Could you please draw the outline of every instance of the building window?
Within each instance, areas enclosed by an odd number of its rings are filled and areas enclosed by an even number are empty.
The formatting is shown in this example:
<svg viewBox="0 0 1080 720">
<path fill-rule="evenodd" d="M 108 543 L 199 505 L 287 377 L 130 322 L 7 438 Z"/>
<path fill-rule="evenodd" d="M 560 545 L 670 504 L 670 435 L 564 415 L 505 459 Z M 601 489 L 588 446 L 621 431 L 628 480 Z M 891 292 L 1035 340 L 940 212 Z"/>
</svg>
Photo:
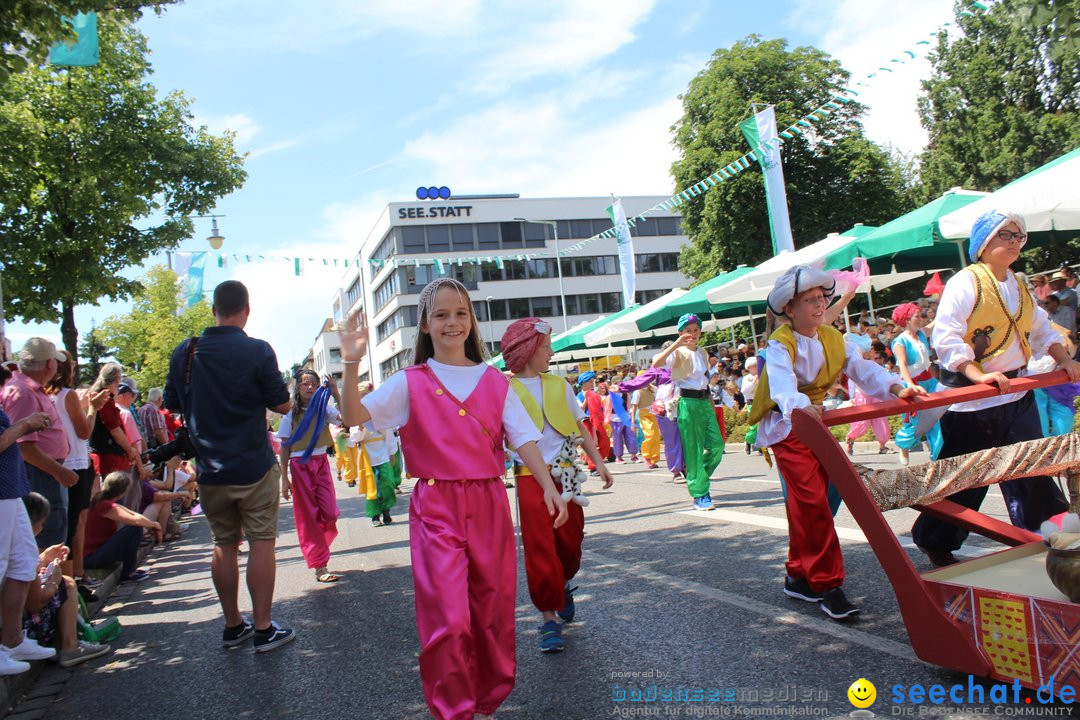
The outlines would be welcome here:
<svg viewBox="0 0 1080 720">
<path fill-rule="evenodd" d="M 611 293 L 601 293 L 601 312 L 608 313 L 616 312 L 622 309 L 623 301 L 621 292 L 615 292 Z"/>
<path fill-rule="evenodd" d="M 659 217 L 655 218 L 657 226 L 657 234 L 660 236 L 675 236 L 681 234 L 679 222 L 680 218 L 674 217 Z"/>
<path fill-rule="evenodd" d="M 487 282 L 502 281 L 504 278 L 503 269 L 499 268 L 495 262 L 489 262 L 485 261 L 480 265 L 481 273 L 481 280 Z"/>
<path fill-rule="evenodd" d="M 451 225 L 451 239 L 452 249 L 456 251 L 469 250 L 475 250 L 474 227 L 471 223 L 464 225 Z"/>
<path fill-rule="evenodd" d="M 500 249 L 499 238 L 499 228 L 497 223 L 482 223 L 476 225 L 478 248 L 482 250 L 487 249 Z"/>
<path fill-rule="evenodd" d="M 347 291 L 347 299 L 350 308 L 360 299 L 362 289 L 359 275 L 350 285 Z"/>
<path fill-rule="evenodd" d="M 507 311 L 506 299 L 493 299 L 491 302 L 491 320 L 505 320 L 509 318 Z"/>
<path fill-rule="evenodd" d="M 535 223 L 525 223 L 523 231 L 525 247 L 535 248 L 538 247 L 545 247 L 550 227 L 545 224 Z"/>
<path fill-rule="evenodd" d="M 447 252 L 450 248 L 450 230 L 448 225 L 431 225 L 426 227 L 427 243 L 427 248 L 429 252 Z"/>
<path fill-rule="evenodd" d="M 532 308 L 532 315 L 539 317 L 552 317 L 556 315 L 556 305 L 553 297 L 549 296 L 533 297 L 531 302 Z"/>
<path fill-rule="evenodd" d="M 570 220 L 570 234 L 568 237 L 573 239 L 588 238 L 592 236 L 592 222 L 589 220 Z"/>
<path fill-rule="evenodd" d="M 631 230 L 632 236 L 656 236 L 658 233 L 657 222 L 656 218 L 645 218 L 638 221 Z"/>
<path fill-rule="evenodd" d="M 514 319 L 530 317 L 529 298 L 513 298 L 509 300 L 509 317 Z"/>
<path fill-rule="evenodd" d="M 391 228 L 384 237 L 371 256 L 374 259 L 379 259 L 386 260 L 396 254 L 398 250 L 396 240 L 397 238 L 396 229 Z"/>
<path fill-rule="evenodd" d="M 520 280 L 527 279 L 527 261 L 513 260 L 504 261 L 505 273 L 506 280 Z"/>
<path fill-rule="evenodd" d="M 373 295 L 374 312 L 378 313 L 389 301 L 400 293 L 400 284 L 398 271 L 394 270 L 389 276 L 375 291 Z"/>
<path fill-rule="evenodd" d="M 576 295 L 565 296 L 566 314 L 569 315 L 575 315 L 579 314 L 578 307 L 578 296 Z"/>
<path fill-rule="evenodd" d="M 505 222 L 500 224 L 502 247 L 507 248 L 523 248 L 522 224 L 518 222 Z"/>
<path fill-rule="evenodd" d="M 414 327 L 417 323 L 417 306 L 405 306 L 398 309 L 389 317 L 377 326 L 376 331 L 377 342 L 381 343 L 400 328 L 407 327 Z"/>
<path fill-rule="evenodd" d="M 339 348 L 330 348 L 328 351 L 328 363 L 331 364 L 340 363 L 342 358 L 341 356 L 341 352 Z"/>
<path fill-rule="evenodd" d="M 399 370 L 407 364 L 408 359 L 411 354 L 410 350 L 402 350 L 387 360 L 380 364 L 380 368 L 381 374 L 384 379 L 395 372 Z"/>
<path fill-rule="evenodd" d="M 401 228 L 403 237 L 403 252 L 406 254 L 422 254 L 426 252 L 426 246 L 424 228 L 423 226 L 409 226 Z"/>
</svg>

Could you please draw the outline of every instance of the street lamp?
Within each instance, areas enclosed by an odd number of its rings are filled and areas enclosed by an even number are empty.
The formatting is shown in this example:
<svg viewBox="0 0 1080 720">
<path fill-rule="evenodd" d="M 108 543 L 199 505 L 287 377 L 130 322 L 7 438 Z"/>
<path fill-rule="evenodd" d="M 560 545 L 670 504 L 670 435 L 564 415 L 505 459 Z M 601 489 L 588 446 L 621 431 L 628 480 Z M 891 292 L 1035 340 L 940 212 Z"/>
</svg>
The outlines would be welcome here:
<svg viewBox="0 0 1080 720">
<path fill-rule="evenodd" d="M 562 271 L 561 268 L 561 259 L 559 255 L 559 240 L 557 230 L 557 222 L 552 220 L 531 220 L 517 216 L 514 220 L 525 223 L 548 225 L 552 227 L 554 236 L 554 245 L 556 264 L 559 282 L 560 294 L 560 307 L 563 320 L 564 329 L 564 333 L 568 331 L 568 324 L 565 303 L 565 296 Z"/>
<path fill-rule="evenodd" d="M 212 230 L 211 234 L 207 239 L 212 249 L 219 250 L 222 246 L 224 239 L 219 230 L 217 223 L 217 218 L 226 216 L 219 214 L 210 214 L 206 215 L 191 216 L 195 218 L 212 218 Z"/>
<path fill-rule="evenodd" d="M 491 301 L 493 300 L 493 296 L 486 296 L 487 310 L 487 315 L 489 335 L 489 345 L 491 354 L 495 356 L 494 343 L 493 326 L 492 322 L 491 305 Z"/>
</svg>

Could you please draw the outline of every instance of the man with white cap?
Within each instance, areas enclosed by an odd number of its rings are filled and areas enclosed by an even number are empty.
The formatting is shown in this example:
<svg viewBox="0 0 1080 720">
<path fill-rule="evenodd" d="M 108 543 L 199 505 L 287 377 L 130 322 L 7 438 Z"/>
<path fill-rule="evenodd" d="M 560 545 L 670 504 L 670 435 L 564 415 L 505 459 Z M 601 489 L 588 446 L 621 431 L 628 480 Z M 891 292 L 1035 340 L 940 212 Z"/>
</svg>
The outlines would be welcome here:
<svg viewBox="0 0 1080 720">
<path fill-rule="evenodd" d="M 25 435 L 18 440 L 32 490 L 44 496 L 50 502 L 51 512 L 36 540 L 41 548 L 64 543 L 67 537 L 67 488 L 75 485 L 78 480 L 77 473 L 63 466 L 69 450 L 69 442 L 55 405 L 42 387 L 56 374 L 58 361 L 65 359 L 52 342 L 41 337 L 31 337 L 18 353 L 18 369 L 0 391 L 0 401 L 9 417 L 16 420 L 38 412 L 47 413 L 50 422 L 44 429 Z"/>
<path fill-rule="evenodd" d="M 1023 216 L 991 210 L 976 219 L 970 235 L 969 256 L 972 264 L 954 275 L 944 287 L 931 340 L 941 365 L 940 382 L 948 388 L 995 383 L 1003 395 L 952 405 L 940 420 L 943 442 L 939 459 L 1043 437 L 1040 422 L 1032 393 L 1008 394 L 1010 380 L 1022 374 L 1032 356 L 1050 355 L 1075 383 L 1080 377 L 1080 364 L 1072 359 L 1043 311 L 1010 269 L 1027 240 Z M 1068 508 L 1061 490 L 1046 476 L 1015 479 L 999 484 L 1013 525 L 1037 532 L 1042 522 Z M 937 567 L 958 562 L 953 555 L 967 537 L 968 531 L 923 513 L 912 528 L 913 541 Z M 984 486 L 958 492 L 947 499 L 977 511 L 988 489 Z"/>
</svg>

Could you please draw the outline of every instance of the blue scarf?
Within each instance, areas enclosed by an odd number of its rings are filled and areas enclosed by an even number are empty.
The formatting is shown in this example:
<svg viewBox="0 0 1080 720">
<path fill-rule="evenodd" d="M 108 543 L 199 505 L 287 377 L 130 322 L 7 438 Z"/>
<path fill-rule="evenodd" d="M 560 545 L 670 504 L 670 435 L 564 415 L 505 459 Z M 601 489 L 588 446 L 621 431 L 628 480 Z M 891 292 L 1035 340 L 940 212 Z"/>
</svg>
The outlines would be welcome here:
<svg viewBox="0 0 1080 720">
<path fill-rule="evenodd" d="M 329 386 L 325 384 L 317 389 L 307 407 L 299 425 L 288 439 L 282 441 L 286 445 L 291 445 L 294 439 L 302 438 L 310 426 L 314 427 L 311 438 L 300 459 L 301 464 L 308 463 L 316 446 L 318 439 L 326 425 L 327 406 L 331 397 L 331 392 Z"/>
</svg>

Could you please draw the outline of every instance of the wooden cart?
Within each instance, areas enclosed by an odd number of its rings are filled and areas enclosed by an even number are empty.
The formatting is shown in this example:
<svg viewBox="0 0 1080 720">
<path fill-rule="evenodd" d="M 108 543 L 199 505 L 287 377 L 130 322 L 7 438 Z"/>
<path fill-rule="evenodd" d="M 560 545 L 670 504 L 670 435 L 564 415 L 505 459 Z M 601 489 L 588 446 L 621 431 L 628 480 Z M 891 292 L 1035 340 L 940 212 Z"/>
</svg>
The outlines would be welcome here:
<svg viewBox="0 0 1080 720">
<path fill-rule="evenodd" d="M 910 401 L 903 400 L 839 409 L 819 415 L 801 409 L 793 413 L 793 429 L 797 437 L 814 451 L 864 533 L 892 585 L 914 650 L 921 660 L 960 672 L 1010 682 L 1015 678 L 1032 690 L 1054 678 L 1056 685 L 1080 686 L 1080 604 L 1072 603 L 1052 585 L 1045 571 L 1046 548 L 1040 536 L 946 500 L 910 506 L 1009 546 L 1000 552 L 925 573 L 919 573 L 889 525 L 866 483 L 827 427 L 831 426 L 999 395 L 996 386 L 981 385 L 967 388 L 952 389 Z M 1063 371 L 1012 380 L 1010 392 L 1049 386 L 1068 381 Z M 1073 457 L 1057 458 L 1057 466 L 1065 465 L 1080 472 L 1080 453 Z M 1069 486 L 1075 513 L 1077 476 L 1071 476 Z"/>
</svg>

